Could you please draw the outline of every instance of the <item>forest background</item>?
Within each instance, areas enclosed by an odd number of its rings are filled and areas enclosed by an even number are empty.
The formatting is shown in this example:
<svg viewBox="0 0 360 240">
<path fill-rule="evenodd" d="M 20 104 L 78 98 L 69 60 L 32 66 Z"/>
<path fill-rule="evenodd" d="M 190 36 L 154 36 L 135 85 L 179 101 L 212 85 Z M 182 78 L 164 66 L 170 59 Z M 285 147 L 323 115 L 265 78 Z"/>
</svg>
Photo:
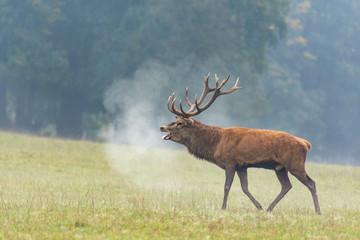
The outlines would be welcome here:
<svg viewBox="0 0 360 240">
<path fill-rule="evenodd" d="M 228 97 L 223 97 L 210 109 L 198 118 L 205 123 L 226 126 L 232 125 L 283 130 L 307 139 L 313 144 L 313 160 L 349 164 L 359 164 L 360 128 L 360 63 L 360 2 L 356 0 L 335 1 L 331 0 L 272 0 L 172 1 L 152 0 L 146 1 L 118 0 L 0 0 L 0 129 L 50 136 L 95 140 L 108 140 L 104 133 L 108 133 L 110 128 L 128 130 L 118 133 L 122 138 L 115 138 L 121 143 L 142 144 L 145 135 L 154 135 L 160 126 L 173 120 L 166 107 L 167 98 L 175 89 L 179 99 L 184 99 L 185 87 L 190 86 L 190 97 L 200 93 L 205 75 L 217 73 L 221 79 L 232 73 L 230 83 L 238 76 L 244 89 Z"/>
</svg>

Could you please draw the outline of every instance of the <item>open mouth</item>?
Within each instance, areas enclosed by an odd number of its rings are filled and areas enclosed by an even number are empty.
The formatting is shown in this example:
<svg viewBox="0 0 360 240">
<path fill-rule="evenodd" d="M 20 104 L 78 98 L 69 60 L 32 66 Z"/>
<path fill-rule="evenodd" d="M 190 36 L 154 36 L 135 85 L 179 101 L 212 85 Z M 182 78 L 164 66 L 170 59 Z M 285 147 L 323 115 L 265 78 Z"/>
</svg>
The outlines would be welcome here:
<svg viewBox="0 0 360 240">
<path fill-rule="evenodd" d="M 162 138 L 162 140 L 170 140 L 171 138 L 172 133 L 171 133 L 164 135 Z"/>
</svg>

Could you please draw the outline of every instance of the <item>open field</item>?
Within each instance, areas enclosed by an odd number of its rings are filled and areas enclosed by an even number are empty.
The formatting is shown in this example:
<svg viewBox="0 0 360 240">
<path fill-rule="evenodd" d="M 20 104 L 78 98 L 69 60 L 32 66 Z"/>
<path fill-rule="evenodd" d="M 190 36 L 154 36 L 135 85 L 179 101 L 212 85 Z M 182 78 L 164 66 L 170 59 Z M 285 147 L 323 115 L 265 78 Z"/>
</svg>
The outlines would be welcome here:
<svg viewBox="0 0 360 240">
<path fill-rule="evenodd" d="M 0 132 L 0 239 L 200 239 L 360 239 L 360 167 L 354 167 L 308 163 L 307 171 L 317 184 L 319 200 L 323 216 L 316 216 L 310 193 L 295 177 L 290 176 L 293 188 L 276 207 L 272 213 L 257 211 L 248 198 L 242 192 L 237 178 L 229 194 L 228 210 L 220 211 L 223 193 L 224 172 L 215 166 L 192 158 L 185 151 L 153 150 L 111 145 L 106 148 L 102 144 L 96 143 L 32 137 Z M 257 169 L 249 169 L 249 189 L 265 208 L 276 197 L 281 187 L 272 171 Z"/>
</svg>

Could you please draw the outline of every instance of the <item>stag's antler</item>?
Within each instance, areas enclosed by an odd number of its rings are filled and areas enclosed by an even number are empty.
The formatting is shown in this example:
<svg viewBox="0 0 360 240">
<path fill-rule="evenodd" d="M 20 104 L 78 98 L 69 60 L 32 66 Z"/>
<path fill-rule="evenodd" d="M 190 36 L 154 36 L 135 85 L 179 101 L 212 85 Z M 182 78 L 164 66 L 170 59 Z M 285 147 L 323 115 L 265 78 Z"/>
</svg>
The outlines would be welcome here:
<svg viewBox="0 0 360 240">
<path fill-rule="evenodd" d="M 203 111 L 210 107 L 210 106 L 215 100 L 218 96 L 228 94 L 234 91 L 243 88 L 237 86 L 239 81 L 238 77 L 235 84 L 232 88 L 225 91 L 221 91 L 221 87 L 223 87 L 230 77 L 230 75 L 219 84 L 219 79 L 215 73 L 216 88 L 210 88 L 208 85 L 208 81 L 210 76 L 210 72 L 204 79 L 204 88 L 199 100 L 198 102 L 196 94 L 194 102 L 196 103 L 192 104 L 188 96 L 188 88 L 186 88 L 186 100 L 190 108 L 187 112 L 184 111 L 180 99 L 179 103 L 180 109 L 179 111 L 175 106 L 176 97 L 174 97 L 175 93 L 170 96 L 168 100 L 168 109 L 173 113 L 179 116 L 184 117 L 189 117 L 194 116 L 199 114 Z M 208 93 L 214 92 L 207 104 L 200 108 L 200 106 Z"/>
</svg>

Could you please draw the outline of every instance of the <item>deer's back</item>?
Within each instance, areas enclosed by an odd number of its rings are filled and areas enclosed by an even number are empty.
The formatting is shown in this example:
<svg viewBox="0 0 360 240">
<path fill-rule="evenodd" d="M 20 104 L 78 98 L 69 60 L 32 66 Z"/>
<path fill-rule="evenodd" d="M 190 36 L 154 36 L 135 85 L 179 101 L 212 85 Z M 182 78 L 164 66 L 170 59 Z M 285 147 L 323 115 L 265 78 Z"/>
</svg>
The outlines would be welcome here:
<svg viewBox="0 0 360 240">
<path fill-rule="evenodd" d="M 308 146 L 312 146 L 305 140 L 294 136 L 286 132 L 270 130 L 235 127 L 221 129 L 222 131 L 221 138 L 215 152 L 215 157 L 222 165 L 231 164 L 235 162 L 240 166 L 253 165 L 261 165 L 274 164 L 278 163 L 285 166 L 291 167 L 292 161 L 305 161 Z"/>
</svg>

